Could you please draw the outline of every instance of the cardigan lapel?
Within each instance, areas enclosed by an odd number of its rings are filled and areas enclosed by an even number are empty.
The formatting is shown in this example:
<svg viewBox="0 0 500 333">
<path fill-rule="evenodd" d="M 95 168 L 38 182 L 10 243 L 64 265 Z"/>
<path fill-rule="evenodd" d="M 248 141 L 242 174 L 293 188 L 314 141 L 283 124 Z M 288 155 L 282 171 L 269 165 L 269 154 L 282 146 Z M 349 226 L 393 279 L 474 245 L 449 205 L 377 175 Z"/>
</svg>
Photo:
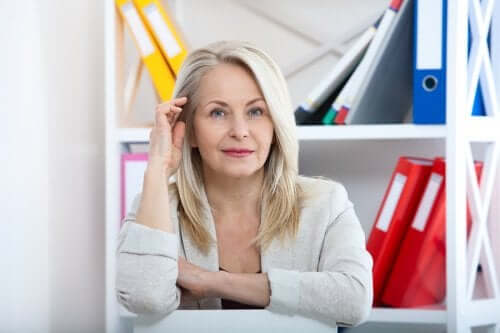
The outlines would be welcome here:
<svg viewBox="0 0 500 333">
<path fill-rule="evenodd" d="M 193 264 L 208 270 L 211 271 L 219 271 L 218 262 L 218 251 L 216 243 L 216 232 L 213 218 L 205 192 L 203 188 L 202 193 L 202 201 L 203 211 L 205 215 L 204 222 L 210 235 L 215 242 L 211 245 L 207 254 L 204 254 L 196 245 L 187 232 L 185 232 L 179 224 L 180 234 L 181 235 L 187 261 Z"/>
</svg>

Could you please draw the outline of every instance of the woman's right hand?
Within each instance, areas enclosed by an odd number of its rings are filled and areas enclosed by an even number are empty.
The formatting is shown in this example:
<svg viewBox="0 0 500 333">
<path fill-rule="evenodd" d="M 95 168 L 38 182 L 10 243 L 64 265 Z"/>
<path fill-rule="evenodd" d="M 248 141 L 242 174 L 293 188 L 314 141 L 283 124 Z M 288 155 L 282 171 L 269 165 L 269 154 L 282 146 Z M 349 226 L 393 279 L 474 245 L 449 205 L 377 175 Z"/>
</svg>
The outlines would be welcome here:
<svg viewBox="0 0 500 333">
<path fill-rule="evenodd" d="M 179 97 L 158 105 L 155 112 L 155 124 L 150 133 L 149 161 L 147 165 L 158 165 L 163 168 L 168 177 L 175 173 L 179 166 L 182 155 L 182 148 L 185 132 L 185 123 L 177 120 L 182 111 L 181 107 L 187 103 L 187 97 Z"/>
</svg>

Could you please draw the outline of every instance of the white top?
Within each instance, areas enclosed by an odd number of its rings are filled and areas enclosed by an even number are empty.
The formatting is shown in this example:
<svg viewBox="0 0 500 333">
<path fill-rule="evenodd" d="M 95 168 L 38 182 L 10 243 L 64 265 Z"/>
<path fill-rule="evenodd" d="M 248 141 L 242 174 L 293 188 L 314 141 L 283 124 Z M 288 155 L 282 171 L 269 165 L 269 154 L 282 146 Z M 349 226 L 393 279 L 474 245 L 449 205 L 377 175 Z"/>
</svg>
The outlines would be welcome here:
<svg viewBox="0 0 500 333">
<path fill-rule="evenodd" d="M 299 230 L 294 241 L 286 242 L 283 247 L 277 238 L 261 255 L 261 270 L 268 273 L 271 289 L 271 298 L 267 310 L 288 315 L 300 315 L 334 325 L 351 326 L 359 324 L 368 318 L 373 299 L 372 272 L 372 258 L 365 248 L 365 235 L 344 187 L 339 183 L 329 180 L 299 176 L 298 183 L 308 193 L 316 193 L 313 197 L 305 201 L 301 210 Z M 132 313 L 162 314 L 166 315 L 177 309 L 221 309 L 221 299 L 205 299 L 197 301 L 184 297 L 176 284 L 178 272 L 177 257 L 182 256 L 189 262 L 211 271 L 219 271 L 217 248 L 214 243 L 206 256 L 199 250 L 186 232 L 180 229 L 177 215 L 178 197 L 175 191 L 170 191 L 171 219 L 175 233 L 170 233 L 150 228 L 136 222 L 135 217 L 141 195 L 136 196 L 132 209 L 125 218 L 118 239 L 116 289 L 118 301 Z M 207 226 L 212 236 L 216 240 L 213 217 L 208 213 Z M 208 201 L 204 192 L 203 204 L 208 208 Z"/>
</svg>

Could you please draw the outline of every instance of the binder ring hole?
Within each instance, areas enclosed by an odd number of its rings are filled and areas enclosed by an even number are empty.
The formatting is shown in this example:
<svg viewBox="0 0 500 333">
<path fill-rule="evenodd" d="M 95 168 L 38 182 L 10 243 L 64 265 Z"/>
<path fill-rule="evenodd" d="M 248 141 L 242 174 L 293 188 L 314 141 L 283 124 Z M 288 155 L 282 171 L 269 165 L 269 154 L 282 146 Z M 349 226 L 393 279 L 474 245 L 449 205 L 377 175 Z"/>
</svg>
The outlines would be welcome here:
<svg viewBox="0 0 500 333">
<path fill-rule="evenodd" d="M 436 77 L 432 75 L 427 75 L 429 76 L 425 76 L 423 80 L 423 87 L 425 90 L 430 92 L 435 90 L 437 88 L 438 82 L 437 78 Z"/>
</svg>

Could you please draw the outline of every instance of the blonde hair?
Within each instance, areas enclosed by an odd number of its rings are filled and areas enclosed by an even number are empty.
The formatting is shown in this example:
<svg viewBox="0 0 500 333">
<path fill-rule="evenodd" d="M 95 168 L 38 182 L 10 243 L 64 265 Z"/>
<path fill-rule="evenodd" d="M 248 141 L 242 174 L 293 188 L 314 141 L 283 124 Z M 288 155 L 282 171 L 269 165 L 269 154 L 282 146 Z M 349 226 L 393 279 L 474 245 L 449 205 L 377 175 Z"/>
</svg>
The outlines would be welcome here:
<svg viewBox="0 0 500 333">
<path fill-rule="evenodd" d="M 193 137 L 193 123 L 194 113 L 199 103 L 197 94 L 202 77 L 217 65 L 226 63 L 239 65 L 250 71 L 260 88 L 268 107 L 274 126 L 274 140 L 267 160 L 264 166 L 264 181 L 261 193 L 262 203 L 261 212 L 262 218 L 257 236 L 254 240 L 255 244 L 264 250 L 276 236 L 282 241 L 288 236 L 292 238 L 296 235 L 299 223 L 301 192 L 297 182 L 298 172 L 298 142 L 293 109 L 285 80 L 278 66 L 267 54 L 250 43 L 239 41 L 223 41 L 213 43 L 192 52 L 185 59 L 176 80 L 173 98 L 187 96 L 188 100 L 183 109 L 181 120 L 186 121 L 186 133 L 182 151 L 182 157 L 177 174 L 177 189 L 179 196 L 179 212 L 180 226 L 189 233 L 192 239 L 201 250 L 206 253 L 212 241 L 203 218 L 211 211 L 202 211 L 202 200 L 207 197 L 204 188 L 201 157 L 197 148 L 192 148 L 190 143 Z"/>
</svg>

